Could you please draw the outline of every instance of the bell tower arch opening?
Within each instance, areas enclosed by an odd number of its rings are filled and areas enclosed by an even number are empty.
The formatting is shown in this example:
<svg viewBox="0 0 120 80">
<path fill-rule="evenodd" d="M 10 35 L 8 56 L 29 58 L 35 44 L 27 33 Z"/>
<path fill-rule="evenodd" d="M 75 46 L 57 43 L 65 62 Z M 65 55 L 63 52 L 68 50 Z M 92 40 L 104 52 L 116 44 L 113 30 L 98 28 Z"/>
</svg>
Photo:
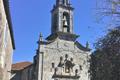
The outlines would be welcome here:
<svg viewBox="0 0 120 80">
<path fill-rule="evenodd" d="M 70 23 L 69 14 L 67 12 L 63 12 L 63 13 L 62 26 L 63 30 L 62 28 L 63 32 L 70 32 L 70 26 L 68 25 L 70 25 L 69 21 Z"/>
</svg>

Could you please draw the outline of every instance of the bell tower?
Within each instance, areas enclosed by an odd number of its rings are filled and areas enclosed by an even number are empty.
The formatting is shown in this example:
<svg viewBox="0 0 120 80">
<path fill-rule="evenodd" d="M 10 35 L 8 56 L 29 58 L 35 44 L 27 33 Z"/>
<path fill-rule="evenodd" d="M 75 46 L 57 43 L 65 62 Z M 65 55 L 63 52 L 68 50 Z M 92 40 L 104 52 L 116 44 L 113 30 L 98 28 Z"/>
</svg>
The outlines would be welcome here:
<svg viewBox="0 0 120 80">
<path fill-rule="evenodd" d="M 70 3 L 70 0 L 56 0 L 56 3 L 53 8 L 51 12 L 52 18 L 52 23 L 51 27 L 52 25 L 51 32 L 53 34 L 59 32 L 68 33 L 73 34 L 73 13 L 74 7 L 73 9 Z"/>
</svg>

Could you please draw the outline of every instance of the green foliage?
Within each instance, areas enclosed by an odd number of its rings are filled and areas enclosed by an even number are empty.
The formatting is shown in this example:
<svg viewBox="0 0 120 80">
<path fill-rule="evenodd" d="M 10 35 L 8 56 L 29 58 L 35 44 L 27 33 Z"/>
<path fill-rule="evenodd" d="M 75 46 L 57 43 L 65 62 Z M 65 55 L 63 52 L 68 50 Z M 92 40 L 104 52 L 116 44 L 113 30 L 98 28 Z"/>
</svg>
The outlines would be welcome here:
<svg viewBox="0 0 120 80">
<path fill-rule="evenodd" d="M 96 51 L 94 51 L 94 53 L 90 56 L 92 57 L 91 62 L 91 72 L 92 80 L 120 80 L 120 27 L 117 27 L 113 29 L 108 31 L 107 35 L 99 39 L 97 43 L 95 45 Z"/>
</svg>

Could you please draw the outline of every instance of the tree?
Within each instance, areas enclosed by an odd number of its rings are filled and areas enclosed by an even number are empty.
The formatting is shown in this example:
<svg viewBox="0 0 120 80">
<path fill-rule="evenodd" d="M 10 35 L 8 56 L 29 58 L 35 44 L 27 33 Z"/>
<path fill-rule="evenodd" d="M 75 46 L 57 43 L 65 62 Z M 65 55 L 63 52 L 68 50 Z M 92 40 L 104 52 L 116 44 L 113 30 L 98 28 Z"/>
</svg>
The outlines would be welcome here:
<svg viewBox="0 0 120 80">
<path fill-rule="evenodd" d="M 91 72 L 92 80 L 120 80 L 120 27 L 117 27 L 113 29 L 108 31 L 107 35 L 106 35 L 98 40 L 96 44 L 95 42 L 95 47 L 96 49 L 92 55 L 91 58 L 92 56 L 91 63 Z"/>
</svg>

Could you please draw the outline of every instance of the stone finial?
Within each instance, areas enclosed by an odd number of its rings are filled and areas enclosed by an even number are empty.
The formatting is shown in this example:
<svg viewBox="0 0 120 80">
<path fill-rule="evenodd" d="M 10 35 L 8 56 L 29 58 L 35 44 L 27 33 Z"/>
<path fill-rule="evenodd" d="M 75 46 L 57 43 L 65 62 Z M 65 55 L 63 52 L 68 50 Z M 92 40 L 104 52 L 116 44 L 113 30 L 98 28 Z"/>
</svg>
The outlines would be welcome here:
<svg viewBox="0 0 120 80">
<path fill-rule="evenodd" d="M 43 39 L 42 33 L 40 31 L 40 37 L 39 41 L 42 41 Z"/>
<path fill-rule="evenodd" d="M 86 44 L 86 48 L 89 48 L 89 42 L 87 40 Z"/>
<path fill-rule="evenodd" d="M 41 32 L 40 33 L 39 40 L 37 42 L 39 45 L 42 40 L 43 42 L 43 37 Z"/>
</svg>

